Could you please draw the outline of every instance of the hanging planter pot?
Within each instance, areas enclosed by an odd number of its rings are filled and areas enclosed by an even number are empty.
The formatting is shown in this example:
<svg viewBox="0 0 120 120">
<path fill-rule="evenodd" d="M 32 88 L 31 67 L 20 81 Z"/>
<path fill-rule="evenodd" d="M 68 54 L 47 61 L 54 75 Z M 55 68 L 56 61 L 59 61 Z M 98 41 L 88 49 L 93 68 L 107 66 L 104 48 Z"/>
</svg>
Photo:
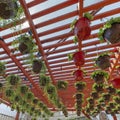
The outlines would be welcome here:
<svg viewBox="0 0 120 120">
<path fill-rule="evenodd" d="M 88 103 L 93 105 L 95 101 L 94 100 L 94 99 L 90 97 L 91 98 L 87 98 Z"/>
<path fill-rule="evenodd" d="M 99 94 L 95 91 L 94 90 L 91 94 L 91 97 L 94 99 L 98 99 L 99 98 Z"/>
<path fill-rule="evenodd" d="M 91 75 L 91 79 L 93 79 L 96 83 L 100 84 L 103 83 L 106 78 L 106 81 L 109 77 L 108 73 L 102 70 L 98 70 L 94 71 Z"/>
<path fill-rule="evenodd" d="M 102 84 L 98 84 L 94 83 L 92 87 L 92 89 L 98 92 L 99 93 L 103 92 L 104 90 L 104 85 Z"/>
<path fill-rule="evenodd" d="M 84 82 L 77 82 L 76 81 L 75 86 L 78 92 L 79 91 L 83 91 L 84 87 L 85 89 L 86 83 Z"/>
<path fill-rule="evenodd" d="M 75 94 L 76 101 L 77 100 L 79 101 L 83 99 L 83 93 L 78 92 L 78 93 Z"/>
<path fill-rule="evenodd" d="M 47 86 L 50 82 L 50 78 L 47 76 L 43 74 L 40 74 L 39 79 L 39 83 L 41 87 L 43 87 Z"/>
<path fill-rule="evenodd" d="M 98 58 L 95 60 L 95 64 L 100 68 L 103 70 L 109 68 L 111 66 L 110 63 L 110 56 L 106 53 L 102 53 L 104 54 L 100 54 Z"/>
<path fill-rule="evenodd" d="M 106 23 L 100 30 L 99 32 L 99 36 L 100 40 L 105 40 L 110 43 L 112 44 L 119 43 L 120 41 L 120 17 L 116 17 L 118 18 L 112 18 L 108 21 Z"/>
<path fill-rule="evenodd" d="M 8 76 L 7 77 L 6 79 L 8 83 L 10 86 L 18 87 L 17 86 L 20 82 L 20 77 L 18 75 L 12 74 Z"/>
<path fill-rule="evenodd" d="M 79 40 L 83 40 L 88 38 L 91 32 L 90 24 L 90 20 L 94 19 L 93 18 L 93 17 L 90 13 L 86 13 L 85 12 L 84 17 L 79 18 L 78 20 L 74 20 L 72 24 L 71 25 L 71 26 L 73 30 L 74 35 L 78 37 Z"/>
<path fill-rule="evenodd" d="M 111 82 L 114 87 L 115 88 L 120 89 L 120 77 L 116 78 L 115 77 L 112 81 L 111 79 Z"/>
<path fill-rule="evenodd" d="M 41 72 L 42 68 L 44 67 L 43 62 L 42 60 L 34 59 L 32 63 L 32 71 L 37 74 Z"/>
<path fill-rule="evenodd" d="M 73 75 L 76 81 L 79 81 L 83 79 L 83 71 L 81 70 L 77 70 L 73 72 Z"/>
<path fill-rule="evenodd" d="M 20 88 L 20 92 L 23 96 L 24 95 L 28 92 L 28 87 L 25 85 L 24 85 L 20 86 L 19 90 Z"/>
<path fill-rule="evenodd" d="M 109 93 L 103 93 L 102 96 L 103 100 L 107 102 L 110 100 L 111 96 Z"/>
<path fill-rule="evenodd" d="M 108 93 L 112 94 L 116 94 L 116 90 L 111 84 L 110 86 L 106 86 L 106 91 L 107 89 Z"/>
<path fill-rule="evenodd" d="M 19 44 L 18 48 L 21 53 L 22 54 L 26 54 L 31 53 L 32 54 L 36 45 L 35 44 L 33 41 L 32 37 L 27 35 L 28 34 L 23 34 L 25 35 L 22 35 L 16 39 L 13 43 L 13 45 L 17 43 L 18 41 L 19 43 Z M 15 42 L 15 43 L 14 44 L 14 42 Z"/>
<path fill-rule="evenodd" d="M 8 89 L 6 89 L 5 92 L 5 96 L 8 98 L 12 97 L 14 94 L 14 90 L 10 88 Z"/>
<path fill-rule="evenodd" d="M 0 11 L 0 17 L 3 19 L 8 19 L 13 18 L 17 16 L 18 9 L 18 5 L 16 1 L 10 0 L 4 0 L 0 1 L 0 9 L 1 13 Z"/>
<path fill-rule="evenodd" d="M 67 89 L 68 83 L 67 81 L 63 81 L 61 80 L 57 82 L 57 89 L 59 90 L 63 90 Z"/>
<path fill-rule="evenodd" d="M 46 93 L 51 95 L 55 95 L 56 93 L 56 87 L 54 85 L 50 84 L 49 85 L 45 87 Z"/>
</svg>

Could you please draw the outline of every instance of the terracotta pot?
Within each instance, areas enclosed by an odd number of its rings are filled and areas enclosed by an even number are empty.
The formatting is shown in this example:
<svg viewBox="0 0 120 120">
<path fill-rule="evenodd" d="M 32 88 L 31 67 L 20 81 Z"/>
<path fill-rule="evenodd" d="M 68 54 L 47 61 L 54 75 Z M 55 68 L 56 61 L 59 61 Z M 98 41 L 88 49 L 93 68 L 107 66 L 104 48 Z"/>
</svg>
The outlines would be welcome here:
<svg viewBox="0 0 120 120">
<path fill-rule="evenodd" d="M 76 81 L 79 81 L 83 79 L 83 71 L 81 70 L 76 70 L 73 74 L 74 77 Z"/>
<path fill-rule="evenodd" d="M 76 36 L 77 36 L 79 40 L 83 40 L 88 38 L 91 32 L 90 24 L 90 20 L 84 17 L 80 18 L 78 20 L 75 24 L 74 31 L 73 31 Z"/>
<path fill-rule="evenodd" d="M 120 41 L 120 23 L 115 23 L 111 25 L 113 26 L 112 27 L 105 30 L 104 35 L 103 33 L 103 38 L 107 41 L 108 41 L 112 44 L 119 43 Z"/>
<path fill-rule="evenodd" d="M 120 89 L 120 77 L 118 78 L 114 78 L 111 82 L 115 88 L 116 88 Z"/>
<path fill-rule="evenodd" d="M 84 65 L 85 61 L 85 53 L 83 51 L 79 51 L 79 52 L 74 53 L 73 58 L 73 60 L 76 66 L 80 66 Z"/>
<path fill-rule="evenodd" d="M 97 60 L 95 61 L 97 66 L 102 69 L 103 69 L 103 70 L 108 68 L 109 66 L 110 68 L 110 56 L 109 55 L 105 55 L 103 56 L 99 56 Z"/>
</svg>

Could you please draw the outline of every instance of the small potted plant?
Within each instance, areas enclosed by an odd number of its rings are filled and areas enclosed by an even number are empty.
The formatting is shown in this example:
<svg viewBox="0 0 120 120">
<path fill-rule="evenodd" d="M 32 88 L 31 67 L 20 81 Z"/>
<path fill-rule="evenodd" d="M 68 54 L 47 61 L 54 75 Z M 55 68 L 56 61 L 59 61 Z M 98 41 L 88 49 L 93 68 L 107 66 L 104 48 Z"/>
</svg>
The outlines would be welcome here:
<svg viewBox="0 0 120 120">
<path fill-rule="evenodd" d="M 75 65 L 79 67 L 80 66 L 84 65 L 85 61 L 85 52 L 83 51 L 78 51 L 73 54 L 69 54 L 68 57 L 69 60 L 73 60 Z"/>
<path fill-rule="evenodd" d="M 111 96 L 109 93 L 103 93 L 102 96 L 103 100 L 107 102 L 110 100 Z"/>
<path fill-rule="evenodd" d="M 5 73 L 5 68 L 6 70 L 5 63 L 4 62 L 0 62 L 0 75 L 4 75 Z"/>
<path fill-rule="evenodd" d="M 37 74 L 41 72 L 44 73 L 45 73 L 46 67 L 45 69 L 45 65 L 43 61 L 39 59 L 34 59 L 32 62 L 32 71 Z"/>
<path fill-rule="evenodd" d="M 46 86 L 45 89 L 46 93 L 52 95 L 56 94 L 56 87 L 54 85 L 50 84 Z"/>
<path fill-rule="evenodd" d="M 83 70 L 77 69 L 79 70 L 74 71 L 73 74 L 74 77 L 76 81 L 78 81 L 82 80 L 84 75 Z"/>
<path fill-rule="evenodd" d="M 107 86 L 106 87 L 106 91 L 107 89 L 108 93 L 112 94 L 116 94 L 116 89 L 111 85 Z"/>
<path fill-rule="evenodd" d="M 110 55 L 109 57 L 108 53 L 103 53 L 99 55 L 97 59 L 95 59 L 95 64 L 100 68 L 103 70 L 109 68 L 111 66 L 110 61 Z"/>
<path fill-rule="evenodd" d="M 93 99 L 98 99 L 99 95 L 98 92 L 94 91 L 93 90 L 91 94 L 90 94 Z"/>
<path fill-rule="evenodd" d="M 84 96 L 83 93 L 79 92 L 78 92 L 73 96 L 78 100 L 82 100 Z"/>
<path fill-rule="evenodd" d="M 0 18 L 4 19 L 8 19 L 13 18 L 17 16 L 18 8 L 17 0 L 12 1 L 14 0 L 3 0 L 1 1 L 0 2 L 0 9 L 1 13 L 0 14 Z"/>
<path fill-rule="evenodd" d="M 77 38 L 80 40 L 83 40 L 89 37 L 89 36 L 91 32 L 90 24 L 90 20 L 94 19 L 93 18 L 93 16 L 89 13 L 85 13 L 83 17 L 79 18 L 78 20 L 74 20 L 72 24 L 71 23 L 71 27 L 73 30 L 74 35 L 78 37 Z"/>
<path fill-rule="evenodd" d="M 94 90 L 98 92 L 99 93 L 103 92 L 104 90 L 104 86 L 101 82 L 101 84 L 98 84 L 94 83 L 92 87 L 93 89 Z"/>
<path fill-rule="evenodd" d="M 24 85 L 20 86 L 19 90 L 20 88 L 20 92 L 23 96 L 24 95 L 28 92 L 28 87 L 25 85 Z"/>
<path fill-rule="evenodd" d="M 94 102 L 95 102 L 93 98 L 89 97 L 90 98 L 87 98 L 88 103 L 90 104 L 94 104 Z"/>
<path fill-rule="evenodd" d="M 26 100 L 31 101 L 33 100 L 34 96 L 32 92 L 27 92 L 25 95 Z"/>
<path fill-rule="evenodd" d="M 102 70 L 98 70 L 94 71 L 91 75 L 91 77 L 96 83 L 100 84 L 104 82 L 104 80 L 109 78 L 109 76 L 107 72 Z"/>
<path fill-rule="evenodd" d="M 119 43 L 120 41 L 119 37 L 120 39 L 120 17 L 115 17 L 117 18 L 112 18 L 105 23 L 103 27 L 99 30 L 99 35 L 98 33 L 100 40 L 105 40 L 110 43 L 112 44 Z"/>
<path fill-rule="evenodd" d="M 14 96 L 15 92 L 14 94 L 15 91 L 13 89 L 9 88 L 5 90 L 5 96 L 8 98 L 12 98 L 10 97 Z"/>
<path fill-rule="evenodd" d="M 47 77 L 45 74 L 40 74 L 39 79 L 39 83 L 41 87 L 45 87 L 46 86 L 50 83 L 50 79 L 48 75 Z"/>
<path fill-rule="evenodd" d="M 37 105 L 38 101 L 39 101 L 38 98 L 34 98 L 32 102 L 34 105 Z"/>
<path fill-rule="evenodd" d="M 12 75 L 7 76 L 6 81 L 7 79 L 8 84 L 11 86 L 17 87 L 17 86 L 20 82 L 21 81 L 20 76 L 19 76 L 15 74 L 10 74 Z"/>
<path fill-rule="evenodd" d="M 119 104 L 120 104 L 120 97 L 118 96 L 114 96 L 113 98 L 116 103 Z"/>
<path fill-rule="evenodd" d="M 21 53 L 24 54 L 28 54 L 28 53 L 32 54 L 33 53 L 36 46 L 34 42 L 33 41 L 32 37 L 26 34 L 24 34 L 20 36 L 13 42 L 13 46 L 15 44 L 16 46 L 16 43 L 20 43 L 19 44 L 18 48 Z M 31 54 L 31 56 L 32 56 L 32 55 Z"/>
<path fill-rule="evenodd" d="M 59 90 L 63 90 L 67 89 L 68 83 L 67 81 L 63 81 L 61 80 L 57 82 L 57 89 Z"/>
<path fill-rule="evenodd" d="M 86 83 L 84 82 L 77 82 L 76 81 L 75 86 L 78 92 L 79 91 L 83 91 L 84 87 L 85 89 Z"/>
</svg>

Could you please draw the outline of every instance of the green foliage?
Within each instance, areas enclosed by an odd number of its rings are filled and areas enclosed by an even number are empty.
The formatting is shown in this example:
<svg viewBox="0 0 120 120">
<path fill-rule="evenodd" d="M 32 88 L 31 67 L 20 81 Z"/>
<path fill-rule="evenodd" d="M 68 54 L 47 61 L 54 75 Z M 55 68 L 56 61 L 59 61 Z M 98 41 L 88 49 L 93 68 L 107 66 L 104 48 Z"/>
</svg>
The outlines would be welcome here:
<svg viewBox="0 0 120 120">
<path fill-rule="evenodd" d="M 15 94 L 13 89 L 9 88 L 5 90 L 5 96 L 9 98 L 13 96 L 15 95 L 13 94 Z"/>
<path fill-rule="evenodd" d="M 105 77 L 103 78 L 109 79 L 109 75 L 108 72 L 101 70 L 97 70 L 95 71 L 91 74 L 91 78 L 94 79 L 95 76 L 99 75 L 103 75 Z"/>
<path fill-rule="evenodd" d="M 15 74 L 10 74 L 12 75 L 7 76 L 6 81 L 7 79 L 8 85 L 13 86 L 17 86 L 20 82 L 21 80 L 19 76 Z"/>
<path fill-rule="evenodd" d="M 0 89 L 3 88 L 3 84 L 1 82 L 0 85 Z"/>
<path fill-rule="evenodd" d="M 50 82 L 50 77 L 49 77 L 44 74 L 40 74 L 39 78 L 39 82 L 40 86 L 44 87 L 48 85 Z"/>
<path fill-rule="evenodd" d="M 115 17 L 117 18 L 112 18 L 105 23 L 103 27 L 99 29 L 99 31 L 98 36 L 101 42 L 103 42 L 104 38 L 103 39 L 103 35 L 106 29 L 111 28 L 112 24 L 115 23 L 120 23 L 120 17 Z"/>
<path fill-rule="evenodd" d="M 5 72 L 6 66 L 5 68 L 5 63 L 4 62 L 0 62 L 0 75 L 3 75 Z"/>
<path fill-rule="evenodd" d="M 57 89 L 59 90 L 63 90 L 67 89 L 68 83 L 67 81 L 63 81 L 61 80 L 57 82 Z"/>
<path fill-rule="evenodd" d="M 84 12 L 84 17 L 90 19 L 88 20 L 93 20 L 94 16 L 93 18 L 93 15 L 87 12 L 85 14 Z"/>
<path fill-rule="evenodd" d="M 20 93 L 24 95 L 25 94 L 27 93 L 28 89 L 29 88 L 25 85 L 24 85 L 20 86 L 19 90 L 20 88 Z"/>
<path fill-rule="evenodd" d="M 25 96 L 26 96 L 26 99 L 31 101 L 34 97 L 33 93 L 31 92 L 27 92 Z"/>
</svg>

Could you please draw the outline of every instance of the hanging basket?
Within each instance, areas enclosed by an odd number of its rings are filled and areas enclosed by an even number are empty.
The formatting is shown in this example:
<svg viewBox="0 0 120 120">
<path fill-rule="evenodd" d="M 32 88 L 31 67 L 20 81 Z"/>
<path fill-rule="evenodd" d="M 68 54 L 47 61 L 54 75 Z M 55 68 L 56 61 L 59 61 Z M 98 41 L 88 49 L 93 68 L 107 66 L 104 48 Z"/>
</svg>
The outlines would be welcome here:
<svg viewBox="0 0 120 120">
<path fill-rule="evenodd" d="M 83 79 L 83 71 L 81 70 L 78 70 L 74 71 L 73 75 L 76 81 L 79 81 Z"/>
<path fill-rule="evenodd" d="M 0 3 L 0 17 L 3 19 L 8 19 L 13 18 L 17 16 L 18 6 L 16 1 L 12 0 L 1 0 Z"/>
<path fill-rule="evenodd" d="M 115 23 L 111 25 L 111 27 L 105 30 L 103 36 L 104 39 L 112 44 L 119 43 L 120 41 L 120 23 Z"/>
<path fill-rule="evenodd" d="M 108 68 L 109 66 L 110 68 L 110 56 L 106 54 L 102 54 L 104 55 L 101 55 L 97 58 L 95 62 L 97 66 L 103 70 Z"/>
<path fill-rule="evenodd" d="M 83 91 L 84 87 L 85 89 L 86 83 L 84 82 L 77 82 L 76 81 L 75 86 L 78 92 L 79 91 Z"/>
<path fill-rule="evenodd" d="M 75 36 L 77 36 L 79 40 L 83 40 L 88 38 L 91 32 L 90 24 L 90 20 L 88 18 L 84 17 L 80 18 L 79 18 L 75 24 L 74 26 L 74 30 L 73 31 Z"/>
<path fill-rule="evenodd" d="M 74 63 L 76 66 L 80 66 L 84 65 L 85 61 L 85 53 L 82 51 L 80 51 L 73 54 L 73 59 Z"/>
<path fill-rule="evenodd" d="M 40 73 L 40 72 L 42 68 L 43 63 L 41 62 L 43 61 L 39 60 L 35 59 L 37 60 L 33 60 L 32 65 L 32 71 L 37 74 Z"/>
</svg>

